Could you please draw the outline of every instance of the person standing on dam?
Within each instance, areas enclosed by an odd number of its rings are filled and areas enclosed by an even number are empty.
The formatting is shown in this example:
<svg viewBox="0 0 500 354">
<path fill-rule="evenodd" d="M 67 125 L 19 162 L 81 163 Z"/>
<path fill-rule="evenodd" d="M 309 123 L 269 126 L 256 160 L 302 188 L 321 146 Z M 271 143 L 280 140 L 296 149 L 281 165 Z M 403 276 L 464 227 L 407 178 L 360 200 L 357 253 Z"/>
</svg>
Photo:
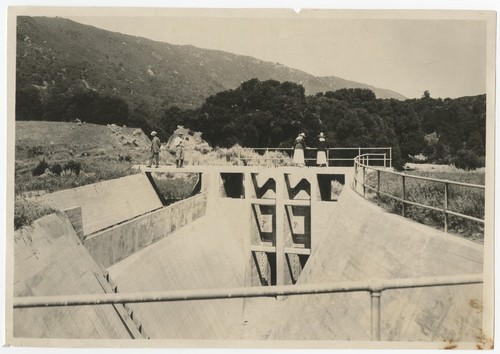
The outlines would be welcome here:
<svg viewBox="0 0 500 354">
<path fill-rule="evenodd" d="M 159 156 L 161 145 L 160 139 L 157 136 L 157 132 L 152 130 L 151 134 L 152 138 L 151 145 L 151 150 L 150 148 L 151 154 L 149 164 L 147 167 L 151 167 L 154 163 L 156 169 L 157 168 L 159 167 Z"/>
<path fill-rule="evenodd" d="M 293 148 L 294 148 L 293 155 L 293 165 L 301 167 L 305 167 L 305 163 L 304 150 L 308 148 L 307 147 L 305 141 L 305 137 L 306 137 L 305 133 L 300 133 L 295 140 Z"/>
<path fill-rule="evenodd" d="M 323 132 L 321 132 L 318 137 L 319 140 L 318 145 L 317 156 L 317 160 L 316 162 L 318 167 L 324 167 L 328 166 L 327 157 L 326 153 L 328 149 L 327 143 L 326 142 L 326 138 Z"/>
<path fill-rule="evenodd" d="M 183 133 L 179 133 L 177 137 L 176 137 L 174 141 L 176 160 L 176 167 L 179 168 L 183 167 L 184 155 L 184 142 Z"/>
</svg>

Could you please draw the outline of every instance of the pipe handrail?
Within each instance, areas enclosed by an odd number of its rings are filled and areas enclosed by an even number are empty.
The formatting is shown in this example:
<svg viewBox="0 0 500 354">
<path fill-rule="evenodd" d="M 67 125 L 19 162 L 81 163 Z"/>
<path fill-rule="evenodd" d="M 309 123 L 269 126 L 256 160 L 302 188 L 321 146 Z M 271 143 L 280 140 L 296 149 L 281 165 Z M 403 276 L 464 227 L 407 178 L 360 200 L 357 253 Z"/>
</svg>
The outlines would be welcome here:
<svg viewBox="0 0 500 354">
<path fill-rule="evenodd" d="M 414 278 L 382 279 L 375 279 L 359 281 L 339 282 L 324 284 L 312 284 L 288 285 L 261 287 L 248 287 L 236 288 L 179 290 L 144 292 L 73 295 L 42 296 L 26 297 L 14 297 L 13 308 L 95 305 L 122 303 L 166 302 L 177 301 L 242 298 L 314 294 L 353 292 L 363 291 L 372 292 L 380 292 L 386 290 L 397 289 L 442 286 L 476 284 L 483 282 L 483 274 L 462 274 L 464 275 L 441 276 Z"/>
<path fill-rule="evenodd" d="M 57 306 L 106 305 L 104 304 L 185 301 L 194 300 L 227 299 L 257 297 L 276 297 L 290 295 L 299 295 L 353 292 L 365 291 L 370 293 L 371 301 L 371 341 L 381 341 L 381 300 L 382 292 L 386 290 L 416 288 L 440 286 L 469 285 L 483 283 L 483 274 L 464 274 L 462 275 L 426 277 L 419 278 L 375 279 L 360 281 L 341 282 L 328 284 L 311 284 L 289 285 L 219 289 L 210 289 L 145 292 L 122 294 L 116 293 L 106 294 L 72 295 L 29 297 L 14 297 L 14 308 L 50 307 Z"/>
<path fill-rule="evenodd" d="M 351 147 L 333 147 L 331 148 L 326 148 L 329 150 L 353 150 L 358 151 L 359 149 L 364 150 L 385 150 L 389 151 L 390 147 L 366 147 L 368 148 L 363 147 L 361 148 L 355 147 L 349 148 Z M 293 150 L 293 147 L 269 147 L 259 148 L 247 147 L 243 147 L 240 149 L 247 151 L 263 151 L 284 150 Z M 306 150 L 317 150 L 317 148 L 315 147 L 307 147 Z"/>
<path fill-rule="evenodd" d="M 419 203 L 407 200 L 403 200 L 403 199 L 384 192 L 379 191 L 377 192 L 377 189 L 368 185 L 364 187 L 370 190 L 378 193 L 381 195 L 389 197 L 401 202 L 412 205 L 425 208 L 432 210 L 441 212 L 460 217 L 473 221 L 478 222 L 483 222 L 483 220 L 478 218 L 455 212 L 442 208 L 426 205 Z"/>
<path fill-rule="evenodd" d="M 335 162 L 352 161 L 364 151 L 382 150 L 386 152 L 382 153 L 377 153 L 373 152 L 370 154 L 378 156 L 371 159 L 375 161 L 383 162 L 383 167 L 392 167 L 392 147 L 334 147 L 330 148 L 327 148 L 327 161 Z M 256 157 L 241 155 L 250 152 L 264 153 L 275 152 L 293 152 L 293 147 L 267 147 L 259 148 L 243 147 L 238 153 L 238 157 L 240 160 L 249 161 L 256 159 L 263 161 L 272 161 L 278 159 L 277 157 L 264 157 L 254 158 Z M 332 157 L 332 153 L 335 151 L 346 151 L 351 150 L 351 155 L 357 154 L 351 157 Z M 305 148 L 306 151 L 318 151 L 317 147 Z M 317 158 L 306 157 L 304 161 L 313 161 Z M 288 158 L 292 158 L 292 156 L 287 156 Z"/>
<path fill-rule="evenodd" d="M 358 158 L 366 156 L 373 154 L 364 154 L 359 156 L 354 159 L 360 167 L 364 167 L 376 171 L 380 171 L 391 174 L 401 176 L 409 177 L 415 179 L 425 180 L 435 182 L 445 183 L 462 186 L 470 187 L 474 188 L 485 189 L 485 185 L 481 185 L 449 180 L 444 179 L 440 179 L 415 175 L 411 175 L 399 172 L 389 171 L 361 163 Z M 372 160 L 370 157 L 370 161 Z"/>
<path fill-rule="evenodd" d="M 485 186 L 481 185 L 442 179 L 407 174 L 370 166 L 369 162 L 375 160 L 375 158 L 370 158 L 373 154 L 361 154 L 354 159 L 354 173 L 353 188 L 356 193 L 360 193 L 357 189 L 358 182 L 362 187 L 362 196 L 366 199 L 366 191 L 369 190 L 376 193 L 377 204 L 379 204 L 380 196 L 388 197 L 396 201 L 401 203 L 402 209 L 402 216 L 406 218 L 406 205 L 411 205 L 443 213 L 444 217 L 444 232 L 448 234 L 449 214 L 464 219 L 484 224 L 484 219 L 479 218 L 454 211 L 448 209 L 449 205 L 449 186 L 452 185 L 485 190 Z M 439 207 L 423 204 L 413 201 L 408 200 L 406 196 L 406 182 L 406 178 L 411 179 L 427 181 L 444 184 L 444 196 L 443 207 Z M 384 173 L 401 177 L 402 187 L 402 197 L 380 191 L 380 173 Z M 377 173 L 377 184 L 375 188 L 366 183 L 367 170 L 371 170 Z M 361 170 L 363 176 L 362 180 L 358 180 L 358 171 Z"/>
</svg>

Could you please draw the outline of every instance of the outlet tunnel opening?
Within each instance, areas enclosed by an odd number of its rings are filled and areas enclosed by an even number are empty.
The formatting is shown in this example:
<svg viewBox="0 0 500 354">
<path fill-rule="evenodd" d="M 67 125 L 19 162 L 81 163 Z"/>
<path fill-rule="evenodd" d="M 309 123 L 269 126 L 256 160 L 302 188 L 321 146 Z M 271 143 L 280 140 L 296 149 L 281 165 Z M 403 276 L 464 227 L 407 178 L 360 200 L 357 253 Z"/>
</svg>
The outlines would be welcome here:
<svg viewBox="0 0 500 354">
<path fill-rule="evenodd" d="M 202 173 L 170 172 L 152 172 L 150 173 L 145 173 L 152 186 L 158 195 L 164 207 L 201 193 L 202 187 Z"/>
<path fill-rule="evenodd" d="M 340 195 L 345 184 L 345 174 L 318 174 L 317 177 L 321 201 L 337 201 Z"/>
<path fill-rule="evenodd" d="M 243 173 L 219 173 L 222 180 L 222 184 L 220 193 L 222 197 L 229 198 L 235 198 L 239 199 L 244 198 L 245 193 L 244 184 L 244 177 Z"/>
</svg>

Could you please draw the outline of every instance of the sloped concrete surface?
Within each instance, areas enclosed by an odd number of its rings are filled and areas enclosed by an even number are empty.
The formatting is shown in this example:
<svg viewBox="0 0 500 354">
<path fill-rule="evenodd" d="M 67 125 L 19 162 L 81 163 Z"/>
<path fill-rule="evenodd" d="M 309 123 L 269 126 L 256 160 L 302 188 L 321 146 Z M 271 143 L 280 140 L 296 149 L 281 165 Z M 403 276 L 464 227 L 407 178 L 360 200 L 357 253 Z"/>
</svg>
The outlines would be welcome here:
<svg viewBox="0 0 500 354">
<path fill-rule="evenodd" d="M 72 294 L 86 294 L 105 293 L 97 278 L 102 272 L 82 245 L 75 233 L 68 219 L 63 213 L 46 216 L 36 221 L 32 227 L 23 229 L 15 234 L 14 253 L 14 293 L 14 297 L 59 295 Z M 89 338 L 93 339 L 112 338 L 130 339 L 131 337 L 111 304 L 98 306 L 81 306 L 14 309 L 14 337 L 59 338 Z"/>
<path fill-rule="evenodd" d="M 138 174 L 71 189 L 60 191 L 39 197 L 60 209 L 65 209 L 77 206 L 82 207 L 83 232 L 85 236 L 137 216 L 156 209 L 162 207 L 162 203 L 150 183 L 145 174 Z"/>
<path fill-rule="evenodd" d="M 298 284 L 306 284 L 379 278 L 399 278 L 482 273 L 483 250 L 481 245 L 449 235 L 386 212 L 360 197 L 349 188 L 344 188 L 334 215 L 327 223 L 328 232 L 316 246 L 299 279 Z M 481 333 L 482 285 L 468 285 L 463 286 L 439 287 L 384 291 L 382 296 L 381 321 L 382 340 L 393 341 L 419 341 L 442 342 L 455 341 L 474 342 Z M 270 334 L 270 339 L 355 340 L 370 340 L 370 295 L 366 293 L 340 294 L 289 297 L 284 306 L 285 310 L 275 315 L 282 319 Z"/>
<path fill-rule="evenodd" d="M 171 235 L 149 246 L 120 262 L 112 266 L 108 270 L 112 279 L 118 286 L 119 292 L 200 289 L 210 288 L 243 287 L 245 280 L 245 254 L 242 246 L 241 233 L 236 233 L 227 220 L 238 213 L 237 209 L 224 215 L 213 208 L 209 216 L 203 217 L 180 229 Z M 243 312 L 243 298 L 232 300 L 212 300 L 135 304 L 129 305 L 139 317 L 149 335 L 153 338 L 186 339 L 225 339 L 233 328 L 241 323 Z"/>
</svg>

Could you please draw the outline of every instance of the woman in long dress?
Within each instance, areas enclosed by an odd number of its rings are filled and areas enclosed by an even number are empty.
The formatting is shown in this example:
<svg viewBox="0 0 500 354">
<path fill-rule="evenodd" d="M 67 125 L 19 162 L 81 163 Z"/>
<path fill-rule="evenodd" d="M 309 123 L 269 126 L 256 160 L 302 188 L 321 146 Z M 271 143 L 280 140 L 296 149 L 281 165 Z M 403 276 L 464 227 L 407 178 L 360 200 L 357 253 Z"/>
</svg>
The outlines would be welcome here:
<svg viewBox="0 0 500 354">
<path fill-rule="evenodd" d="M 304 133 L 300 133 L 295 140 L 294 143 L 293 165 L 301 167 L 305 166 L 304 150 L 308 147 L 306 147 L 305 139 L 306 135 Z"/>
<path fill-rule="evenodd" d="M 328 148 L 325 136 L 323 132 L 322 131 L 318 137 L 319 139 L 317 154 L 317 165 L 320 167 L 326 167 L 328 164 L 327 159 L 326 152 Z"/>
</svg>

